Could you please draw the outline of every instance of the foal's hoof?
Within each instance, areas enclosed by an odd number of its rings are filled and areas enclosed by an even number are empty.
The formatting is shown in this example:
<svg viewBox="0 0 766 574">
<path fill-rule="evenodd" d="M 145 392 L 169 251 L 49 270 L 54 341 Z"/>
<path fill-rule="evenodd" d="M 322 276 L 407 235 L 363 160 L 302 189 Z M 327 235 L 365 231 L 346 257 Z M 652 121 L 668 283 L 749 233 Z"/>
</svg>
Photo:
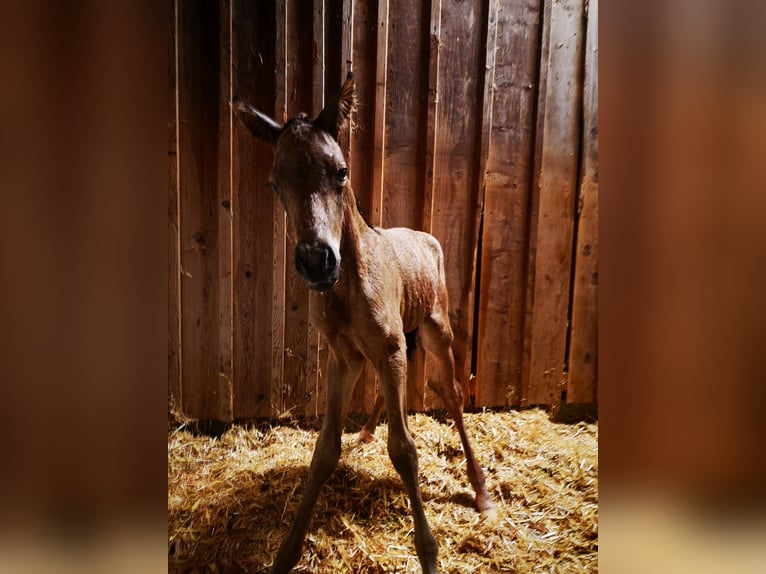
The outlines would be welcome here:
<svg viewBox="0 0 766 574">
<path fill-rule="evenodd" d="M 359 435 L 359 440 L 363 443 L 368 444 L 374 442 L 375 439 L 374 434 L 370 433 L 368 430 L 363 428 L 360 432 Z"/>
<path fill-rule="evenodd" d="M 483 523 L 488 525 L 492 525 L 498 522 L 499 518 L 497 507 L 493 506 L 480 511 L 480 519 Z"/>
<path fill-rule="evenodd" d="M 476 501 L 477 507 L 480 513 L 480 518 L 482 522 L 490 525 L 497 522 L 499 517 L 497 508 L 493 502 L 487 497 L 481 497 L 477 496 Z"/>
</svg>

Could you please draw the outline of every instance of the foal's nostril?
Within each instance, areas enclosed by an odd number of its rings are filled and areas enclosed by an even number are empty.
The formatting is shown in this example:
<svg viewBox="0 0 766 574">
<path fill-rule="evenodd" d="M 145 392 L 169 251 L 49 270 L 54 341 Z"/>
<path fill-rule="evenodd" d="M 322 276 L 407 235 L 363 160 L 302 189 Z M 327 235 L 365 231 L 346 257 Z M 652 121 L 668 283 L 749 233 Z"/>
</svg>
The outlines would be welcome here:
<svg viewBox="0 0 766 574">
<path fill-rule="evenodd" d="M 300 274 L 311 281 L 318 282 L 326 282 L 333 274 L 337 266 L 337 259 L 332 248 L 325 244 L 317 244 L 301 243 L 296 246 L 295 257 L 296 268 Z"/>
<path fill-rule="evenodd" d="M 334 253 L 332 249 L 328 247 L 325 247 L 324 260 L 324 269 L 326 273 L 331 273 L 335 269 L 337 261 Z"/>
</svg>

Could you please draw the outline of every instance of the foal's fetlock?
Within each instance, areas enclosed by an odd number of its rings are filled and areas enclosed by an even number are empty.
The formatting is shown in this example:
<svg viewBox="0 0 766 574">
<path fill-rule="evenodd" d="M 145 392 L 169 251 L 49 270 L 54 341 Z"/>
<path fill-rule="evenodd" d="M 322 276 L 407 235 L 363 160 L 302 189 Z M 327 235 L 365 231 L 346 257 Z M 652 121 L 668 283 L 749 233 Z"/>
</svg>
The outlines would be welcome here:
<svg viewBox="0 0 766 574">
<path fill-rule="evenodd" d="M 375 438 L 374 433 L 370 431 L 365 428 L 361 428 L 363 429 L 359 432 L 359 438 L 360 442 L 368 444 L 374 442 Z"/>
</svg>

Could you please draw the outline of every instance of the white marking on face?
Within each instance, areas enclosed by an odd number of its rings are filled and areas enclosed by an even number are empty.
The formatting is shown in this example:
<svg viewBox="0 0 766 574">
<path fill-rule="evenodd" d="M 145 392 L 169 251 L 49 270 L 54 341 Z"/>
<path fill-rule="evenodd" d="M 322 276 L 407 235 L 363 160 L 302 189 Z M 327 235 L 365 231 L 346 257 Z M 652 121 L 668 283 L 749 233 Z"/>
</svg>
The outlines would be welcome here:
<svg viewBox="0 0 766 574">
<path fill-rule="evenodd" d="M 334 198 L 328 197 L 327 193 L 323 194 L 319 192 L 311 193 L 309 205 L 312 216 L 312 222 L 311 226 L 313 236 L 318 243 L 325 244 L 331 248 L 337 260 L 340 260 L 340 236 L 333 235 L 333 227 L 332 222 L 333 218 L 342 217 L 342 213 L 332 214 L 328 212 L 333 207 L 328 204 L 334 201 Z"/>
</svg>

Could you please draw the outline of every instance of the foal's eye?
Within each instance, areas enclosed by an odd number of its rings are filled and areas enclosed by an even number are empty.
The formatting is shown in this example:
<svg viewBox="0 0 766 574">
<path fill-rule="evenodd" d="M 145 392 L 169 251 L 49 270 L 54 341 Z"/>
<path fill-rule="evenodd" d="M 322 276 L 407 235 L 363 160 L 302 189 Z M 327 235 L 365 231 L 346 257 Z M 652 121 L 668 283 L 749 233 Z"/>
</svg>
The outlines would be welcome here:
<svg viewBox="0 0 766 574">
<path fill-rule="evenodd" d="M 336 173 L 336 177 L 339 183 L 344 183 L 347 177 L 348 172 L 348 168 L 342 167 L 344 168 L 339 168 Z"/>
<path fill-rule="evenodd" d="M 273 191 L 278 194 L 279 190 L 278 186 L 273 182 L 270 182 L 270 185 Z"/>
</svg>

